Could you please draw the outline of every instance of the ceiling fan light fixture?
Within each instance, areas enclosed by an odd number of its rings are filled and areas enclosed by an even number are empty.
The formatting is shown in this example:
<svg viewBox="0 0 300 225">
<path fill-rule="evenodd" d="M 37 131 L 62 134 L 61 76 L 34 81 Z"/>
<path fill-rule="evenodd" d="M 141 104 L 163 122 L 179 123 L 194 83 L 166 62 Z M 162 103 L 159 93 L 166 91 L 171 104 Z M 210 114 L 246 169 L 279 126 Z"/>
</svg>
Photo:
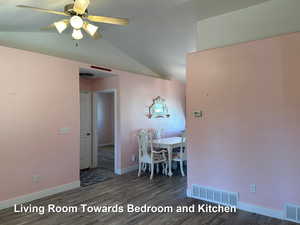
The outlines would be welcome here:
<svg viewBox="0 0 300 225">
<path fill-rule="evenodd" d="M 86 28 L 88 32 L 91 36 L 94 36 L 98 29 L 98 27 L 92 24 L 87 24 Z"/>
<path fill-rule="evenodd" d="M 67 26 L 67 24 L 63 21 L 58 21 L 60 22 L 56 22 L 54 23 L 55 27 L 60 34 L 65 30 L 66 30 Z"/>
<path fill-rule="evenodd" d="M 82 29 L 88 34 L 95 40 L 99 40 L 102 36 L 99 31 L 99 27 L 96 26 L 87 22 L 88 21 L 100 23 L 112 24 L 117 25 L 128 25 L 129 20 L 125 18 L 110 17 L 91 15 L 89 13 L 88 8 L 90 4 L 90 0 L 73 0 L 75 3 L 68 4 L 64 7 L 64 11 L 58 11 L 54 10 L 35 7 L 24 5 L 17 5 L 17 7 L 34 10 L 35 11 L 52 14 L 65 16 L 69 18 L 50 24 L 46 27 L 41 28 L 42 31 L 50 30 L 55 28 L 60 34 L 64 32 L 69 26 L 72 27 L 73 31 L 72 36 L 74 40 L 79 40 L 83 38 Z"/>
<path fill-rule="evenodd" d="M 71 17 L 70 21 L 71 25 L 74 29 L 78 29 L 77 30 L 82 28 L 83 24 L 83 21 L 81 17 L 77 16 L 72 16 L 74 17 Z"/>
<path fill-rule="evenodd" d="M 81 30 L 74 29 L 72 35 L 73 39 L 77 40 L 81 40 L 83 38 L 83 34 L 82 34 Z"/>
</svg>

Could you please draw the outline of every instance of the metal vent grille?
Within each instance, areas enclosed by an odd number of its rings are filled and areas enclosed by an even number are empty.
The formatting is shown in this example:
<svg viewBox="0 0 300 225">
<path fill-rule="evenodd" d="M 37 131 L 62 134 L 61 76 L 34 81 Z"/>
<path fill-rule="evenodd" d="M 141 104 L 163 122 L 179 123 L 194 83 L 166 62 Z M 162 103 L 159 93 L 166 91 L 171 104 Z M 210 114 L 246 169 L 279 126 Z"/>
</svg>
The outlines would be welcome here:
<svg viewBox="0 0 300 225">
<path fill-rule="evenodd" d="M 207 189 L 207 200 L 212 201 L 214 201 L 214 194 L 213 190 Z"/>
<path fill-rule="evenodd" d="M 233 206 L 237 206 L 238 202 L 238 193 L 225 191 L 223 190 L 218 190 L 213 188 L 197 185 L 193 184 L 195 185 L 192 185 L 192 197 L 203 200 L 208 201 L 214 203 L 225 205 Z"/>
<path fill-rule="evenodd" d="M 192 189 L 192 194 L 196 196 L 200 195 L 200 190 L 197 186 L 193 186 Z"/>
<path fill-rule="evenodd" d="M 214 194 L 213 198 L 214 196 L 214 201 L 219 202 L 221 202 L 221 192 L 215 191 L 212 193 Z"/>
<path fill-rule="evenodd" d="M 229 205 L 237 206 L 238 202 L 238 198 L 236 193 L 230 193 L 229 196 L 229 203 L 230 201 Z"/>
<path fill-rule="evenodd" d="M 286 219 L 294 222 L 300 223 L 300 206 L 295 205 L 291 204 L 287 204 L 285 208 L 285 213 Z"/>
<path fill-rule="evenodd" d="M 207 196 L 207 190 L 205 188 L 201 188 L 200 186 L 200 196 L 201 198 L 205 198 L 206 200 Z"/>
<path fill-rule="evenodd" d="M 228 193 L 222 192 L 222 202 L 223 204 L 227 204 L 229 201 L 229 197 Z"/>
</svg>

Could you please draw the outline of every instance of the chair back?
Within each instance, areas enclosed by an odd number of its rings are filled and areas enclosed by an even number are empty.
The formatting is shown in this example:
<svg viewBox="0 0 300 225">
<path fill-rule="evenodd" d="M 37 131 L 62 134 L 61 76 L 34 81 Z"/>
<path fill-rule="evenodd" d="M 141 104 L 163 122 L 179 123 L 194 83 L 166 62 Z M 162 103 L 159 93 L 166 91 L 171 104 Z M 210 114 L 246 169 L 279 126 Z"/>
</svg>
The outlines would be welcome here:
<svg viewBox="0 0 300 225">
<path fill-rule="evenodd" d="M 184 131 L 181 136 L 181 140 L 180 153 L 180 157 L 182 158 L 186 158 L 186 154 L 187 156 L 186 151 L 186 131 Z"/>
<path fill-rule="evenodd" d="M 155 129 L 154 132 L 154 137 L 155 139 L 159 139 L 163 138 L 164 134 L 164 129 L 162 128 L 157 128 L 159 129 Z"/>
<path fill-rule="evenodd" d="M 138 136 L 139 155 L 140 157 L 144 157 L 143 156 L 148 154 L 148 150 L 150 146 L 151 141 L 150 143 L 149 132 L 147 130 L 143 129 L 139 131 Z"/>
</svg>

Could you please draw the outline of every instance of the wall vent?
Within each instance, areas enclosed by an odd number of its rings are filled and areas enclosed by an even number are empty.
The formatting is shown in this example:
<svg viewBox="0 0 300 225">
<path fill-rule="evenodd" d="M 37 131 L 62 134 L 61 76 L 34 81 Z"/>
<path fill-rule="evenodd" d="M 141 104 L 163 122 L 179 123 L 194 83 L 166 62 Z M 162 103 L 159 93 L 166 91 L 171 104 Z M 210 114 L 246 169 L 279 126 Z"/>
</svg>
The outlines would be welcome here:
<svg viewBox="0 0 300 225">
<path fill-rule="evenodd" d="M 300 206 L 295 205 L 291 204 L 286 204 L 285 209 L 285 218 L 290 221 L 297 222 L 295 223 L 300 223 Z"/>
<path fill-rule="evenodd" d="M 238 202 L 238 193 L 225 191 L 203 186 L 193 184 L 192 187 L 192 194 L 191 192 L 192 197 L 202 200 L 223 205 L 234 206 L 238 207 L 237 206 Z"/>
</svg>

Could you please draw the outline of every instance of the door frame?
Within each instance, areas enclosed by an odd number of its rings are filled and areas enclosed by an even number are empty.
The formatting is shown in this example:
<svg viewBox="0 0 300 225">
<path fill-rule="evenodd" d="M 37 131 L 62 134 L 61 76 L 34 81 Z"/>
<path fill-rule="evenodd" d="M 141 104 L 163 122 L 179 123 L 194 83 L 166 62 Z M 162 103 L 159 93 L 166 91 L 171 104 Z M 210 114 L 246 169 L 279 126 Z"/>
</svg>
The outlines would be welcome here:
<svg viewBox="0 0 300 225">
<path fill-rule="evenodd" d="M 92 140 L 92 168 L 96 168 L 98 165 L 98 138 L 97 123 L 98 119 L 97 115 L 97 102 L 98 100 L 97 95 L 99 94 L 112 93 L 114 96 L 114 173 L 117 174 L 118 168 L 119 149 L 118 142 L 118 129 L 118 116 L 117 118 L 118 113 L 117 94 L 117 89 L 104 89 L 106 90 L 94 91 L 92 94 L 92 135 L 93 133 Z"/>
</svg>

